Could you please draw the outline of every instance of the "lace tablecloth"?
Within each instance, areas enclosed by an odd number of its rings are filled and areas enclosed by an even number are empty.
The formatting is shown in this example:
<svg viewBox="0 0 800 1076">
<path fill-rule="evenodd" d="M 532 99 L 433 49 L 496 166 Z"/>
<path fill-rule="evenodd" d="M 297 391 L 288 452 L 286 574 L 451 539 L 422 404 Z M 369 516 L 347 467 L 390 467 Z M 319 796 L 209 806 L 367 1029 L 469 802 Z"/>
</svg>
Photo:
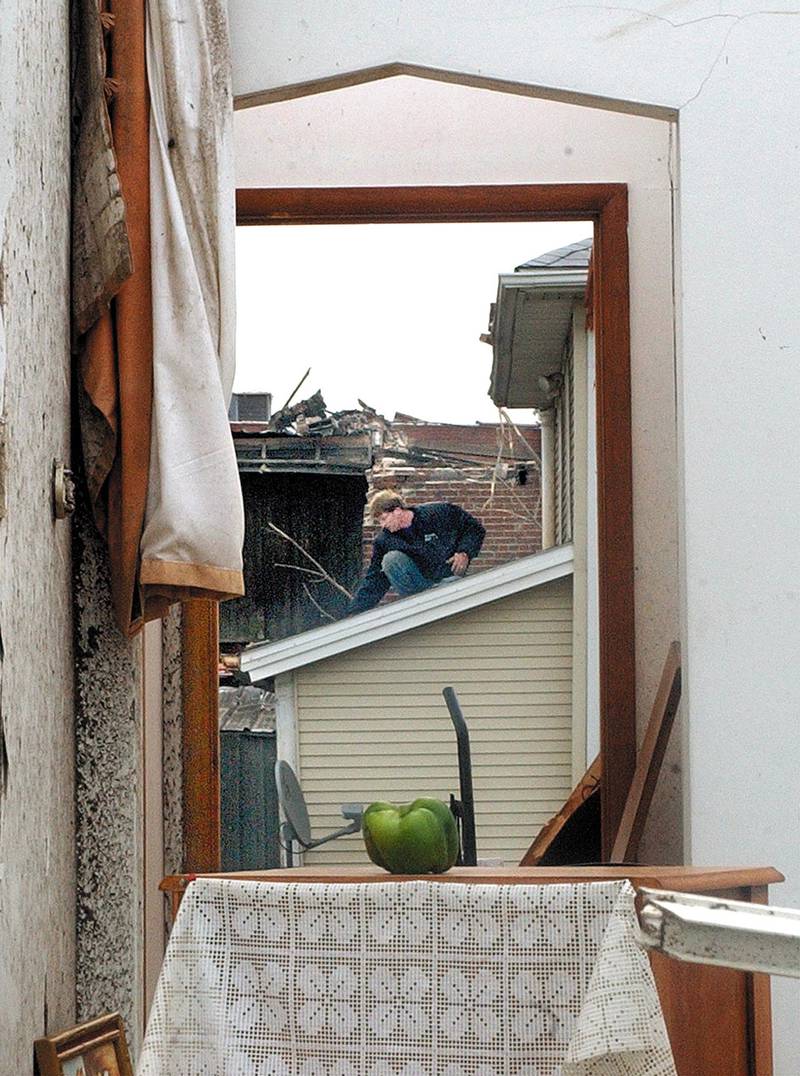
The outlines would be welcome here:
<svg viewBox="0 0 800 1076">
<path fill-rule="evenodd" d="M 189 886 L 172 931 L 136 1076 L 496 1076 L 676 1076 L 649 962 L 634 941 L 633 889 L 625 882 L 566 885 L 470 885 L 434 882 L 350 884 L 300 884 L 198 879 Z"/>
</svg>

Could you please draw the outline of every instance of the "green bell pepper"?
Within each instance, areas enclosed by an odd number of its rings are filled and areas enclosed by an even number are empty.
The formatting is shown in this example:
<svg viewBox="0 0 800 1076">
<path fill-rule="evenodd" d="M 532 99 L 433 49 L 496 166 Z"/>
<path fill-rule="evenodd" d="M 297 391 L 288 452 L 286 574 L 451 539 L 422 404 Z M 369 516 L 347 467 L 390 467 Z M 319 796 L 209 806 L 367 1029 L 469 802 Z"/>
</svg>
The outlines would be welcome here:
<svg viewBox="0 0 800 1076">
<path fill-rule="evenodd" d="M 367 853 L 372 861 L 393 874 L 412 874 L 443 873 L 453 866 L 458 856 L 459 842 L 456 822 L 448 806 L 437 799 L 419 798 L 409 804 L 399 805 L 379 801 L 369 805 L 363 816 L 363 832 Z"/>
</svg>

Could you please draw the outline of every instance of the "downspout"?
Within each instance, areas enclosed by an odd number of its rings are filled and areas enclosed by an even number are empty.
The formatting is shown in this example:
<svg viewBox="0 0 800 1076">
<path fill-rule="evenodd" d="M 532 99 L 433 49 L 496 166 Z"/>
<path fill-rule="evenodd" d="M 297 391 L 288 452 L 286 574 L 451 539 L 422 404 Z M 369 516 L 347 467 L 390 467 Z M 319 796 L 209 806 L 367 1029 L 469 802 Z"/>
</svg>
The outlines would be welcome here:
<svg viewBox="0 0 800 1076">
<path fill-rule="evenodd" d="M 541 511 L 542 533 L 542 549 L 545 550 L 555 545 L 555 409 L 551 407 L 539 412 L 541 427 Z"/>
</svg>

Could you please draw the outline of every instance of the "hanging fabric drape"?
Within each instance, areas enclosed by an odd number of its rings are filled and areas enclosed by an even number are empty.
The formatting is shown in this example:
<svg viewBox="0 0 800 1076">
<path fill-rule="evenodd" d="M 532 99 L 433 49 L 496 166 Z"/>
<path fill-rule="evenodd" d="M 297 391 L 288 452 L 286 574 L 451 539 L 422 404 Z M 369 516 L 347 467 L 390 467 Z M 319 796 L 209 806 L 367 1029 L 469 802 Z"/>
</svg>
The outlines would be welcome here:
<svg viewBox="0 0 800 1076">
<path fill-rule="evenodd" d="M 76 331 L 87 329 L 79 345 L 79 403 L 85 472 L 95 518 L 108 543 L 113 603 L 118 624 L 128 634 L 142 626 L 142 610 L 137 587 L 139 545 L 147 493 L 152 395 L 152 316 L 151 312 L 148 129 L 149 112 L 145 70 L 145 28 L 143 4 L 115 1 L 107 15 L 109 67 L 105 88 L 114 94 L 111 106 L 111 126 L 118 181 L 124 203 L 125 222 L 133 270 L 124 282 L 114 281 L 97 295 L 95 306 L 85 297 L 79 308 L 86 311 L 85 319 L 74 309 Z M 97 173 L 113 151 L 106 145 L 84 159 L 84 171 Z M 86 273 L 73 251 L 73 300 Z M 101 235 L 106 248 L 120 245 L 120 231 L 116 224 Z M 85 3 L 83 25 L 91 32 L 89 5 Z M 81 131 L 90 128 L 90 115 L 82 116 Z M 94 315 L 100 315 L 90 327 L 85 324 Z M 114 267 L 120 259 L 111 257 L 110 264 Z"/>
<path fill-rule="evenodd" d="M 151 99 L 150 154 L 154 398 L 148 495 L 141 549 L 141 576 L 146 615 L 183 596 L 226 598 L 242 594 L 243 505 L 226 409 L 233 382 L 234 316 L 233 276 L 235 211 L 232 151 L 232 101 L 226 7 L 222 0 L 148 0 L 148 75 Z"/>
<path fill-rule="evenodd" d="M 135 634 L 146 620 L 162 616 L 171 603 L 196 597 L 220 598 L 242 594 L 241 554 L 243 521 L 240 487 L 226 411 L 233 375 L 233 278 L 234 192 L 230 149 L 232 117 L 226 13 L 221 3 L 113 0 L 98 13 L 97 0 L 75 0 L 74 141 L 73 318 L 79 353 L 78 402 L 85 473 L 95 519 L 108 544 L 113 602 L 117 620 L 125 634 Z M 109 125 L 104 96 L 112 97 Z"/>
<path fill-rule="evenodd" d="M 71 228 L 72 280 L 72 309 L 74 333 L 81 336 L 105 314 L 110 302 L 134 270 L 107 100 L 119 87 L 119 81 L 109 77 L 105 40 L 107 34 L 111 40 L 115 19 L 112 13 L 99 10 L 97 0 L 75 0 L 71 12 L 72 47 L 71 51 L 73 150 Z"/>
</svg>

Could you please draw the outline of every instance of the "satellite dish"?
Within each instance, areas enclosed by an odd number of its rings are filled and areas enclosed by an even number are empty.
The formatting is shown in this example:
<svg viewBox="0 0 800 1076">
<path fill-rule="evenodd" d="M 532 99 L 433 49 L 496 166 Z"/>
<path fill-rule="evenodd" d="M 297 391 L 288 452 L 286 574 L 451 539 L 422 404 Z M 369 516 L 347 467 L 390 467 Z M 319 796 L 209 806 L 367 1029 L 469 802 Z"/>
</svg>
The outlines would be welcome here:
<svg viewBox="0 0 800 1076">
<path fill-rule="evenodd" d="M 299 843 L 304 846 L 308 846 L 311 842 L 311 831 L 309 815 L 304 797 L 296 775 L 289 763 L 284 760 L 279 760 L 275 767 L 275 772 L 279 801 L 287 821 L 293 830 Z"/>
</svg>

